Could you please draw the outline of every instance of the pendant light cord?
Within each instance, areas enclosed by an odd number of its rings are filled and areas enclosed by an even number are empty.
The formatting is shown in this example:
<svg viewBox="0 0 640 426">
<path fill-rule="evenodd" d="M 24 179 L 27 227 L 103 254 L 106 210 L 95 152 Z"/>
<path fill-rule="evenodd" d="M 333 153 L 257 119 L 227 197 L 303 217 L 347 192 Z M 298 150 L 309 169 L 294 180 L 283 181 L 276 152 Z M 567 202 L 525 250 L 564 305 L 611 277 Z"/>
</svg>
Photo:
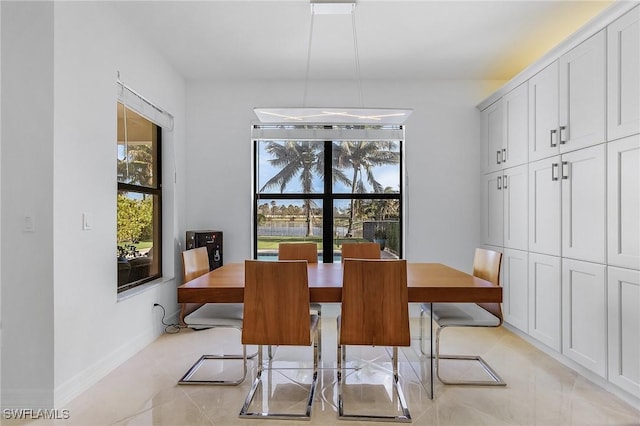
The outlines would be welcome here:
<svg viewBox="0 0 640 426">
<path fill-rule="evenodd" d="M 352 29 L 353 33 L 354 53 L 355 59 L 356 75 L 358 87 L 358 91 L 359 97 L 360 107 L 364 107 L 363 94 L 361 77 L 360 66 L 359 51 L 357 39 L 356 23 L 355 10 L 355 3 L 351 12 L 352 18 Z"/>
<path fill-rule="evenodd" d="M 356 4 L 354 3 L 352 7 L 351 15 L 352 19 L 352 25 L 353 43 L 355 64 L 356 78 L 358 89 L 359 106 L 364 107 L 363 91 L 362 86 L 359 52 L 357 37 L 356 22 L 355 10 Z M 311 19 L 309 31 L 306 66 L 304 84 L 304 89 L 302 106 L 307 107 L 307 98 L 309 82 L 309 76 L 312 44 L 315 13 L 312 3 L 311 14 Z"/>
<path fill-rule="evenodd" d="M 309 75 L 310 65 L 311 52 L 313 33 L 314 22 L 315 12 L 312 5 L 311 20 L 308 41 L 307 58 L 305 76 L 304 90 L 302 106 L 306 107 L 307 96 Z"/>
</svg>

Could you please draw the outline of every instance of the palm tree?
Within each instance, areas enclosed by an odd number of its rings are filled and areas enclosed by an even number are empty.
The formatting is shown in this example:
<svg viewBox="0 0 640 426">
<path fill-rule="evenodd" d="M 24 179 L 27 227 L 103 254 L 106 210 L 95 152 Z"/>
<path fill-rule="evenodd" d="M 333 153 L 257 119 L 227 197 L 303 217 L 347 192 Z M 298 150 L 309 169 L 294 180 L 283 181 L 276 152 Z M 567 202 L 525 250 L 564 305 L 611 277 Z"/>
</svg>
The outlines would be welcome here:
<svg viewBox="0 0 640 426">
<path fill-rule="evenodd" d="M 351 182 L 351 193 L 366 193 L 366 188 L 362 176 L 366 176 L 366 180 L 372 188 L 374 193 L 379 193 L 383 192 L 383 187 L 376 179 L 373 172 L 375 167 L 380 166 L 398 164 L 400 160 L 399 153 L 396 151 L 397 143 L 389 141 L 377 141 L 373 142 L 361 141 L 343 141 L 334 143 L 333 149 L 334 161 L 334 165 L 340 169 L 351 168 L 353 171 Z M 348 224 L 347 234 L 352 234 L 353 223 L 358 205 L 357 200 L 352 199 Z"/>
<path fill-rule="evenodd" d="M 264 150 L 272 156 L 268 163 L 280 170 L 259 189 L 261 193 L 267 188 L 278 187 L 282 194 L 286 187 L 294 178 L 299 176 L 302 187 L 302 192 L 306 194 L 313 192 L 313 176 L 323 177 L 324 173 L 323 143 L 303 141 L 286 141 L 284 142 L 268 142 Z M 306 236 L 313 236 L 312 215 L 312 207 L 313 201 L 305 198 L 303 209 L 306 216 Z M 339 170 L 334 168 L 332 177 L 334 181 L 339 181 L 346 184 L 350 184 L 348 178 Z"/>
<path fill-rule="evenodd" d="M 268 142 L 264 150 L 273 157 L 268 162 L 279 171 L 260 188 L 261 193 L 267 188 L 278 187 L 282 194 L 286 187 L 294 178 L 299 177 L 302 185 L 302 192 L 306 194 L 313 192 L 313 177 L 323 177 L 324 168 L 323 143 L 300 141 L 286 141 L 284 142 Z M 313 201 L 305 198 L 303 209 L 306 216 L 306 236 L 313 236 L 312 215 L 312 207 Z M 349 182 L 345 175 L 339 170 L 334 170 L 333 179 L 344 183 Z"/>
</svg>

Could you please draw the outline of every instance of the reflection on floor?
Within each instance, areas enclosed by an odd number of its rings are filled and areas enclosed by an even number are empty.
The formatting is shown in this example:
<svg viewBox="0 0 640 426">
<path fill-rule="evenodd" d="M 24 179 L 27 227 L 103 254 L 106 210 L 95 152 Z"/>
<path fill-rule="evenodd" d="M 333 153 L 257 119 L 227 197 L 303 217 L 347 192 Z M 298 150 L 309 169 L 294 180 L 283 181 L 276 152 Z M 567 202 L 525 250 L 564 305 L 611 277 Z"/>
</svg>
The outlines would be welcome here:
<svg viewBox="0 0 640 426">
<path fill-rule="evenodd" d="M 428 390 L 429 359 L 419 356 L 418 340 L 414 340 L 411 348 L 402 349 L 400 357 L 400 379 L 415 425 L 640 425 L 640 412 L 533 347 L 506 329 L 447 330 L 443 352 L 481 354 L 507 382 L 507 387 L 462 387 L 441 385 L 436 380 L 435 399 L 431 401 Z M 250 376 L 239 386 L 176 385 L 177 380 L 204 353 L 228 352 L 239 348 L 239 333 L 231 329 L 212 329 L 200 331 L 184 330 L 177 334 L 166 334 L 122 365 L 68 405 L 70 419 L 54 421 L 63 425 L 246 425 L 304 424 L 296 421 L 241 419 L 237 416 L 252 381 L 255 360 L 250 363 Z M 350 414 L 391 414 L 398 408 L 392 393 L 389 351 L 385 348 L 348 347 L 344 408 Z M 311 365 L 311 349 L 281 347 L 275 352 L 274 365 L 283 369 L 269 374 L 253 408 L 268 407 L 273 411 L 303 411 L 311 370 L 306 368 Z M 339 307 L 328 304 L 323 310 L 323 352 L 311 423 L 318 425 L 362 425 L 367 423 L 339 421 L 336 416 L 336 336 L 335 317 Z M 209 361 L 203 374 L 235 375 L 241 365 L 234 361 L 224 361 L 224 371 L 219 361 Z M 443 363 L 441 371 L 449 377 L 464 375 L 467 379 L 475 374 L 474 367 Z M 412 320 L 412 331 L 418 331 L 417 320 Z M 37 421 L 28 424 L 50 424 L 52 421 Z M 3 424 L 27 424 L 4 420 Z"/>
</svg>

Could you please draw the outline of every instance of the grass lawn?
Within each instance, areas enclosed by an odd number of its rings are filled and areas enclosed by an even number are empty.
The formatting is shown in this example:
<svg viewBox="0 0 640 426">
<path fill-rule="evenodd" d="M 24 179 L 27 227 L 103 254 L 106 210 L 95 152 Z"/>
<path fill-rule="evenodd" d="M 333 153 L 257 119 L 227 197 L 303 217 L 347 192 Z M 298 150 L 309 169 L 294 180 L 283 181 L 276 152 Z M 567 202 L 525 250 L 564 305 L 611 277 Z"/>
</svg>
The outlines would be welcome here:
<svg viewBox="0 0 640 426">
<path fill-rule="evenodd" d="M 322 237 L 320 236 L 301 237 L 283 236 L 262 236 L 258 238 L 258 250 L 269 250 L 278 251 L 278 244 L 282 242 L 315 242 L 318 246 L 318 250 L 322 250 L 323 246 Z M 334 240 L 334 249 L 338 249 L 342 243 L 346 241 L 351 242 L 357 242 L 364 241 L 364 239 L 350 238 L 348 239 L 338 239 Z"/>
</svg>

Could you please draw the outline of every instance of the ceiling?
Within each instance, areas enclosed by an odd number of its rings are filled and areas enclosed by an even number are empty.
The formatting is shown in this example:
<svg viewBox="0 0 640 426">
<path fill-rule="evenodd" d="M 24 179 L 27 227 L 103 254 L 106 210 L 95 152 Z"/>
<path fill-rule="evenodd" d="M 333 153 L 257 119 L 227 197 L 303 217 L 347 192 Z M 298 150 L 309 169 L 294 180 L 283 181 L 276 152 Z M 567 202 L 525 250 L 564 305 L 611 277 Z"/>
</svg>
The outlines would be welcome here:
<svg viewBox="0 0 640 426">
<path fill-rule="evenodd" d="M 404 1 L 358 0 L 355 12 L 356 33 L 361 79 L 461 79 L 508 80 L 609 6 L 613 1 Z M 315 15 L 310 40 L 311 12 L 309 0 L 267 1 L 263 0 L 207 1 L 121 1 L 113 3 L 114 8 L 163 54 L 186 79 L 306 79 L 308 58 L 308 79 L 352 79 L 357 77 L 352 21 L 351 15 Z"/>
</svg>

